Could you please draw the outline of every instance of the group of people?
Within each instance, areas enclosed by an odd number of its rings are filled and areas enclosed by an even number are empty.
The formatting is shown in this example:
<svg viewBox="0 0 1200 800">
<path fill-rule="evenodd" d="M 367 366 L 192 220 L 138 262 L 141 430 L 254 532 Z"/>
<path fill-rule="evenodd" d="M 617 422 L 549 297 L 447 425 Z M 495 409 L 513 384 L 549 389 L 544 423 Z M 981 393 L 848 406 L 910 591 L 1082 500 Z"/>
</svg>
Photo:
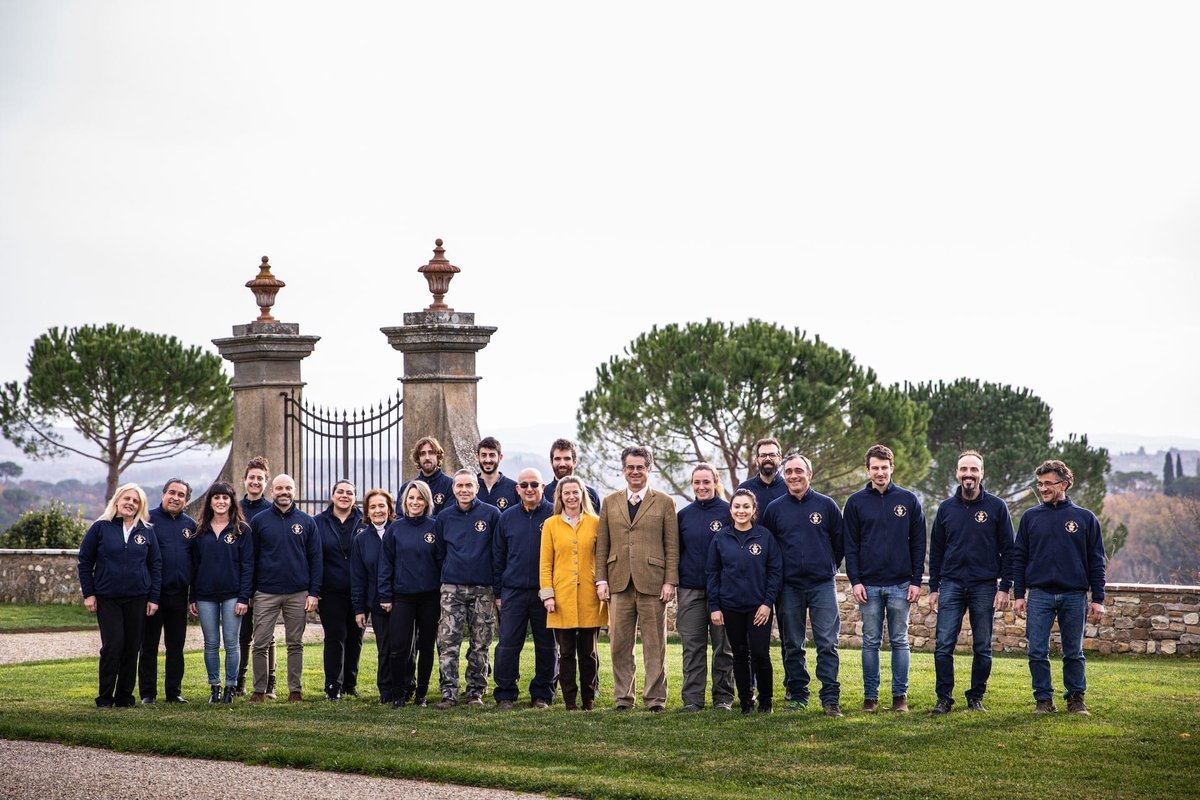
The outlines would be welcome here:
<svg viewBox="0 0 1200 800">
<path fill-rule="evenodd" d="M 330 700 L 357 696 L 363 634 L 369 623 L 377 637 L 379 702 L 398 708 L 426 704 L 437 648 L 440 709 L 483 705 L 491 677 L 496 706 L 513 709 L 520 695 L 520 655 L 528 636 L 533 639 L 534 673 L 527 685 L 529 705 L 544 709 L 559 695 L 567 710 L 594 710 L 599 683 L 598 634 L 606 626 L 610 637 L 615 709 L 628 712 L 635 706 L 635 641 L 640 633 L 644 670 L 642 705 L 653 714 L 666 710 L 666 609 L 673 599 L 683 653 L 682 712 L 713 708 L 769 713 L 774 709 L 771 637 L 776 615 L 781 639 L 786 709 L 801 711 L 811 702 L 805 644 L 810 629 L 822 712 L 843 717 L 838 654 L 840 615 L 834 577 L 842 561 L 862 617 L 863 712 L 880 711 L 880 652 L 885 621 L 891 653 L 891 711 L 908 712 L 909 607 L 920 598 L 926 554 L 926 521 L 917 496 L 893 482 L 894 453 L 878 444 L 864 454 L 868 482 L 843 506 L 812 488 L 813 464 L 768 438 L 754 444 L 755 473 L 726 500 L 717 468 L 702 462 L 691 473 L 694 501 L 679 511 L 669 495 L 649 487 L 653 456 L 645 446 L 627 446 L 620 456 L 625 488 L 602 498 L 576 475 L 578 449 L 566 438 L 551 444 L 551 482 L 533 468 L 505 477 L 500 442 L 487 436 L 475 447 L 479 471 L 443 472 L 444 450 L 434 437 L 422 437 L 410 453 L 417 475 L 398 494 L 372 487 L 359 502 L 355 485 L 343 479 L 333 485 L 327 509 L 311 517 L 296 506 L 294 481 L 256 457 L 245 468 L 242 498 L 229 483 L 214 483 L 201 502 L 198 523 L 184 512 L 192 489 L 178 477 L 165 483 L 160 506 L 148 512 L 145 492 L 133 483 L 119 488 L 80 546 L 79 574 L 85 605 L 97 614 L 101 635 L 98 707 L 125 706 L 156 701 L 160 637 L 165 638 L 165 701 L 183 703 L 183 650 L 188 612 L 200 618 L 211 703 L 227 704 L 246 692 L 247 662 L 254 666 L 248 701 L 275 699 L 275 626 L 284 619 L 288 701 L 302 701 L 303 639 L 308 613 L 317 610 L 324 632 L 324 695 Z M 937 613 L 935 714 L 949 713 L 955 703 L 953 654 L 965 614 L 970 618 L 974 649 L 967 709 L 981 712 L 991 667 L 992 618 L 1010 605 L 1026 623 L 1036 713 L 1056 711 L 1049 659 L 1050 630 L 1057 619 L 1062 641 L 1066 709 L 1086 715 L 1083 630 L 1103 614 L 1105 561 L 1098 520 L 1067 496 L 1074 476 L 1062 461 L 1046 461 L 1034 470 L 1040 505 L 1023 514 L 1015 539 L 1006 503 L 983 489 L 983 455 L 966 450 L 956 462 L 957 490 L 938 507 L 929 541 L 930 608 Z M 464 691 L 460 683 L 459 658 L 464 635 L 468 640 Z M 493 675 L 488 655 L 497 628 Z"/>
</svg>

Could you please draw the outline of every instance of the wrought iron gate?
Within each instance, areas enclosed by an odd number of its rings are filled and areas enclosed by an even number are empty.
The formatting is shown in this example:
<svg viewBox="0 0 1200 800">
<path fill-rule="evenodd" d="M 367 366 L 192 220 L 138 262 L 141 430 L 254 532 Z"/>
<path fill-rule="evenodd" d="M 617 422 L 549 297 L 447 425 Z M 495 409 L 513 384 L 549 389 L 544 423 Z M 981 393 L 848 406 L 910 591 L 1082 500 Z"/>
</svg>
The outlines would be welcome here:
<svg viewBox="0 0 1200 800">
<path fill-rule="evenodd" d="M 369 488 L 381 487 L 395 494 L 399 490 L 405 457 L 402 452 L 402 397 L 398 390 L 393 400 L 348 412 L 312 406 L 288 392 L 281 393 L 284 418 L 284 470 L 297 481 L 297 504 L 311 515 L 327 507 L 333 482 L 345 478 L 355 484 L 360 499 Z"/>
</svg>

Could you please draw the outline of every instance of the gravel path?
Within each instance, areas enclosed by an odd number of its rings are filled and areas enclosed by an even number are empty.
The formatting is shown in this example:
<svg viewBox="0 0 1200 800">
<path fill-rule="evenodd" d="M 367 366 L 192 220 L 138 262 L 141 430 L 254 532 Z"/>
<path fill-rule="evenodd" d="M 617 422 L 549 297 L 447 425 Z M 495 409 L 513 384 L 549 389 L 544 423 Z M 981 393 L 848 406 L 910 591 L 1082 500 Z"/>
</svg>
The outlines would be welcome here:
<svg viewBox="0 0 1200 800">
<path fill-rule="evenodd" d="M 354 800 L 480 800 L 487 798 L 520 798 L 546 800 L 538 795 L 399 779 L 376 778 L 319 771 L 244 765 L 236 762 L 119 753 L 93 748 L 0 739 L 0 798 L 7 800 L 95 800 L 99 798 L 119 798 L 131 800 L 295 800 L 300 797 Z M 0 635 L 0 663 L 96 656 L 100 648 L 98 631 Z M 187 649 L 200 649 L 202 644 L 199 627 L 189 625 Z M 320 626 L 308 625 L 305 641 L 321 641 Z M 277 628 L 277 641 L 283 642 L 283 627 Z"/>
<path fill-rule="evenodd" d="M 160 800 L 177 797 L 181 800 L 295 800 L 299 798 L 344 798 L 348 800 L 480 800 L 487 798 L 526 798 L 537 800 L 540 796 L 506 791 L 305 770 L 242 765 L 234 762 L 117 753 L 93 748 L 0 739 L 0 796 L 9 800 L 95 800 L 99 798 L 121 798 L 125 800 Z"/>
</svg>

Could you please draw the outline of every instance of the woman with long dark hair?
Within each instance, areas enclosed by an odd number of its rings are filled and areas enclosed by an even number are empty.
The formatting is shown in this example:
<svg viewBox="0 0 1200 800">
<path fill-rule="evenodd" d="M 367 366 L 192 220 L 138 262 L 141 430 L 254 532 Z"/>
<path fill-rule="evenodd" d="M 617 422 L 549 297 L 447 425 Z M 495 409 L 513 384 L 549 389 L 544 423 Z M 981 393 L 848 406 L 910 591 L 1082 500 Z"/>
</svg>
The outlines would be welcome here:
<svg viewBox="0 0 1200 800">
<path fill-rule="evenodd" d="M 381 488 L 372 488 L 366 494 L 363 501 L 365 516 L 353 538 L 351 561 L 351 602 L 358 628 L 364 631 L 369 620 L 376 638 L 377 652 L 377 684 L 380 694 L 380 705 L 390 705 L 393 701 L 393 683 L 392 652 L 390 634 L 390 614 L 379 605 L 378 569 L 382 544 L 387 528 L 395 518 L 395 504 L 390 492 Z"/>
<path fill-rule="evenodd" d="M 199 617 L 204 641 L 204 659 L 210 691 L 210 703 L 232 704 L 240 663 L 239 635 L 253 589 L 254 559 L 253 542 L 234 488 L 226 482 L 216 482 L 205 493 L 193 551 L 193 580 L 191 586 L 191 613 Z M 223 638 L 225 649 L 225 672 L 223 685 L 220 673 L 219 645 Z"/>
<path fill-rule="evenodd" d="M 97 615 L 101 639 L 99 666 L 99 691 L 94 703 L 101 708 L 135 706 L 133 692 L 137 675 L 137 663 L 145 619 L 157 610 L 161 587 L 162 563 L 158 542 L 149 520 L 145 493 L 137 484 L 128 483 L 119 487 L 109 500 L 103 512 L 87 531 L 78 553 L 78 574 L 86 608 Z"/>
</svg>

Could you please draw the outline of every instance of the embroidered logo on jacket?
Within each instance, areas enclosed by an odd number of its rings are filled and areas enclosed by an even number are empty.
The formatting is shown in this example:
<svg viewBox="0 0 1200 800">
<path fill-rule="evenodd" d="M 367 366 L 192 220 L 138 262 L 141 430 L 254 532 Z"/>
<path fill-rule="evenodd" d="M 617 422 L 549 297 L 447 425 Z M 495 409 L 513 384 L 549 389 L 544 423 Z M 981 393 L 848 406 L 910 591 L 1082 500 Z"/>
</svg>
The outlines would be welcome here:
<svg viewBox="0 0 1200 800">
<path fill-rule="evenodd" d="M 302 534 L 304 529 L 300 523 L 294 523 L 291 527 L 291 532 L 296 535 Z"/>
<path fill-rule="evenodd" d="M 975 512 L 974 518 L 976 522 L 981 524 L 986 523 L 988 519 L 988 515 L 986 511 L 982 511 Z"/>
<path fill-rule="evenodd" d="M 488 529 L 488 523 L 484 520 L 478 520 L 474 525 L 474 529 L 478 532 L 486 532 Z"/>
<path fill-rule="evenodd" d="M 237 537 L 232 533 L 226 533 L 223 538 L 223 541 L 228 544 L 235 544 Z"/>
<path fill-rule="evenodd" d="M 509 504 L 509 502 L 507 498 L 502 497 L 497 500 L 496 506 L 501 510 L 506 509 Z"/>
<path fill-rule="evenodd" d="M 423 537 L 423 538 L 426 543 L 433 544 L 435 541 L 435 535 L 431 532 L 426 532 Z"/>
<path fill-rule="evenodd" d="M 713 520 L 709 525 L 710 531 L 717 532 L 722 529 L 723 525 L 719 520 Z"/>
<path fill-rule="evenodd" d="M 818 512 L 812 512 L 808 518 L 811 524 L 816 525 L 820 525 L 823 520 L 823 516 Z"/>
<path fill-rule="evenodd" d="M 752 555 L 757 556 L 762 553 L 762 547 L 758 543 L 754 543 L 749 546 L 748 550 Z"/>
<path fill-rule="evenodd" d="M 189 528 L 183 528 L 181 532 L 185 539 L 189 539 L 194 538 L 195 534 L 193 530 Z"/>
<path fill-rule="evenodd" d="M 433 497 L 435 505 L 442 505 L 445 500 L 445 494 L 438 492 Z"/>
<path fill-rule="evenodd" d="M 136 534 L 132 537 L 134 542 L 139 545 L 144 545 L 148 542 L 144 535 L 139 533 L 140 534 Z"/>
<path fill-rule="evenodd" d="M 896 505 L 893 510 L 896 517 L 905 517 L 908 513 L 906 508 L 902 505 Z"/>
<path fill-rule="evenodd" d="M 1065 530 L 1069 533 L 1073 533 L 1077 532 L 1079 528 L 1078 524 L 1075 521 L 1071 520 L 1065 523 Z"/>
</svg>

